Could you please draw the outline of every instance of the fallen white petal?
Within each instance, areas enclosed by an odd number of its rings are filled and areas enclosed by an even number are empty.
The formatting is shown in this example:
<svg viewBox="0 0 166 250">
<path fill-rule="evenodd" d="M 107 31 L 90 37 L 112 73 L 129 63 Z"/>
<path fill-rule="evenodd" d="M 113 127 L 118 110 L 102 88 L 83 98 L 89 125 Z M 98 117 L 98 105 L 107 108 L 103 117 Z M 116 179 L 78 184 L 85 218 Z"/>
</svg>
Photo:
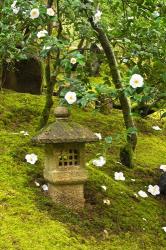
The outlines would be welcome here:
<svg viewBox="0 0 166 250">
<path fill-rule="evenodd" d="M 31 164 L 35 164 L 38 159 L 38 156 L 36 154 L 32 153 L 33 154 L 27 154 L 25 157 L 26 161 Z"/>
<path fill-rule="evenodd" d="M 102 185 L 101 187 L 105 192 L 107 189 L 108 188 L 104 185 Z"/>
<path fill-rule="evenodd" d="M 148 188 L 148 192 L 152 194 L 154 196 L 161 194 L 160 193 L 160 189 L 158 185 L 153 185 L 155 186 L 149 185 Z"/>
<path fill-rule="evenodd" d="M 108 236 L 108 231 L 107 230 L 103 230 L 104 234 L 107 234 Z"/>
<path fill-rule="evenodd" d="M 45 184 L 43 185 L 42 186 L 43 191 L 48 191 L 48 186 Z"/>
<path fill-rule="evenodd" d="M 121 166 L 122 164 L 122 163 L 118 161 L 116 163 L 120 164 Z"/>
<path fill-rule="evenodd" d="M 102 167 L 104 164 L 105 166 L 106 160 L 103 156 L 101 156 L 97 159 L 95 159 L 92 161 L 93 165 L 94 165 L 98 167 Z"/>
<path fill-rule="evenodd" d="M 104 198 L 103 203 L 109 206 L 110 204 L 110 200 L 109 199 L 105 199 Z"/>
<path fill-rule="evenodd" d="M 24 136 L 29 136 L 29 133 L 26 131 L 25 130 Z"/>
<path fill-rule="evenodd" d="M 166 165 L 160 165 L 160 169 L 164 171 L 165 173 L 166 171 Z"/>
<path fill-rule="evenodd" d="M 101 133 L 95 133 L 95 134 L 98 138 L 100 141 L 102 138 Z"/>
<path fill-rule="evenodd" d="M 142 196 L 140 197 L 145 198 L 149 196 L 146 194 L 147 193 L 141 190 L 138 192 L 139 196 Z"/>
<path fill-rule="evenodd" d="M 36 181 L 34 182 L 37 187 L 39 187 L 41 185 Z"/>
<path fill-rule="evenodd" d="M 114 179 L 118 181 L 125 181 L 125 176 L 124 178 L 123 172 L 115 172 L 114 175 Z"/>
<path fill-rule="evenodd" d="M 152 126 L 153 129 L 157 131 L 163 130 L 158 126 Z"/>
</svg>

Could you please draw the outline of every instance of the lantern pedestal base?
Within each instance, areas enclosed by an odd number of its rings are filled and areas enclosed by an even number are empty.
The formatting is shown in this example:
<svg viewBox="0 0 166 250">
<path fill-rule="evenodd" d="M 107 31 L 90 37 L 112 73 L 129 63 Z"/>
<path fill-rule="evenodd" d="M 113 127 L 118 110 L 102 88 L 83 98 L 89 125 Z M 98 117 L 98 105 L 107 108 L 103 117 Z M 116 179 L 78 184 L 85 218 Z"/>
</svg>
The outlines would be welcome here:
<svg viewBox="0 0 166 250">
<path fill-rule="evenodd" d="M 84 186 L 83 184 L 65 185 L 58 185 L 48 184 L 48 192 L 54 202 L 57 203 L 61 204 L 73 210 L 77 210 L 78 211 L 83 209 L 84 207 L 85 202 L 84 195 Z"/>
</svg>

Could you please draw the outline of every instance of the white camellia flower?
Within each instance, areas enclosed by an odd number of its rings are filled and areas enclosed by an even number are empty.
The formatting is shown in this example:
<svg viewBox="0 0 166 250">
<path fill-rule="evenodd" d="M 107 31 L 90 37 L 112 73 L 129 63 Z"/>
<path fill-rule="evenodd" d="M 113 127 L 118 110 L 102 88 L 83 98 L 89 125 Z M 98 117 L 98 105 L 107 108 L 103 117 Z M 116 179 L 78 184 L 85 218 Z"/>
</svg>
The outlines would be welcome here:
<svg viewBox="0 0 166 250">
<path fill-rule="evenodd" d="M 118 180 L 125 181 L 125 176 L 124 178 L 123 172 L 115 172 L 114 175 L 114 179 L 120 181 Z"/>
<path fill-rule="evenodd" d="M 109 199 L 105 199 L 104 198 L 103 203 L 109 206 L 111 203 Z"/>
<path fill-rule="evenodd" d="M 37 33 L 37 37 L 40 38 L 41 38 L 45 37 L 48 33 L 48 31 L 47 30 L 44 30 L 40 31 Z"/>
<path fill-rule="evenodd" d="M 164 231 L 165 233 L 166 231 L 166 227 L 162 227 L 162 228 Z"/>
<path fill-rule="evenodd" d="M 129 60 L 127 58 L 123 58 L 122 62 L 125 63 L 127 63 Z"/>
<path fill-rule="evenodd" d="M 101 133 L 95 133 L 95 134 L 98 138 L 100 141 L 102 138 Z"/>
<path fill-rule="evenodd" d="M 12 9 L 14 14 L 18 14 L 19 10 L 20 12 L 20 7 L 16 7 L 17 1 L 14 1 L 12 5 L 11 6 Z"/>
<path fill-rule="evenodd" d="M 158 126 L 152 126 L 153 129 L 157 131 L 163 130 Z"/>
<path fill-rule="evenodd" d="M 137 74 L 133 74 L 130 80 L 130 82 L 129 82 L 131 87 L 135 89 L 135 88 L 140 87 L 142 87 L 144 84 L 143 77 L 141 75 Z"/>
<path fill-rule="evenodd" d="M 52 16 L 56 15 L 55 14 L 55 11 L 51 8 L 47 8 L 47 15 Z"/>
<path fill-rule="evenodd" d="M 37 155 L 33 153 L 31 154 L 27 154 L 25 157 L 26 161 L 31 164 L 35 164 L 38 159 Z"/>
<path fill-rule="evenodd" d="M 43 191 L 48 191 L 48 186 L 45 184 L 43 185 L 42 186 Z"/>
<path fill-rule="evenodd" d="M 98 9 L 94 15 L 93 20 L 93 21 L 96 25 L 101 19 L 102 12 Z"/>
<path fill-rule="evenodd" d="M 130 16 L 126 19 L 131 20 L 135 19 L 134 18 L 134 16 Z"/>
<path fill-rule="evenodd" d="M 104 185 L 102 185 L 101 187 L 105 192 L 107 189 L 108 188 Z"/>
<path fill-rule="evenodd" d="M 154 11 L 152 14 L 154 18 L 155 17 L 156 18 L 160 16 L 160 13 L 158 11 Z"/>
<path fill-rule="evenodd" d="M 43 49 L 44 50 L 50 50 L 51 48 L 51 46 L 45 46 L 44 44 Z"/>
<path fill-rule="evenodd" d="M 15 8 L 16 4 L 17 4 L 17 0 L 15 0 L 11 6 L 12 9 Z"/>
<path fill-rule="evenodd" d="M 69 103 L 67 104 L 72 104 L 76 102 L 77 98 L 76 93 L 71 91 L 67 92 L 64 98 L 65 98 L 65 100 Z"/>
<path fill-rule="evenodd" d="M 40 13 L 38 8 L 35 8 L 31 10 L 30 13 L 30 17 L 31 19 L 35 19 L 39 17 Z"/>
<path fill-rule="evenodd" d="M 73 57 L 73 58 L 70 59 L 70 63 L 74 65 L 75 63 L 76 65 L 77 59 Z"/>
<path fill-rule="evenodd" d="M 158 185 L 153 185 L 155 186 L 149 185 L 148 188 L 148 192 L 152 194 L 154 196 L 161 194 L 160 193 L 160 189 Z"/>
<path fill-rule="evenodd" d="M 94 165 L 98 167 L 102 167 L 104 164 L 105 166 L 106 160 L 103 156 L 101 156 L 97 159 L 95 159 L 92 161 L 93 165 Z"/>
<path fill-rule="evenodd" d="M 164 171 L 165 173 L 166 171 L 166 165 L 160 165 L 160 169 Z"/>
<path fill-rule="evenodd" d="M 139 196 L 142 196 L 140 197 L 145 198 L 149 196 L 146 194 L 147 193 L 141 190 L 138 192 Z"/>
<path fill-rule="evenodd" d="M 17 15 L 20 10 L 20 7 L 16 7 L 12 9 L 14 14 L 16 14 Z"/>
</svg>

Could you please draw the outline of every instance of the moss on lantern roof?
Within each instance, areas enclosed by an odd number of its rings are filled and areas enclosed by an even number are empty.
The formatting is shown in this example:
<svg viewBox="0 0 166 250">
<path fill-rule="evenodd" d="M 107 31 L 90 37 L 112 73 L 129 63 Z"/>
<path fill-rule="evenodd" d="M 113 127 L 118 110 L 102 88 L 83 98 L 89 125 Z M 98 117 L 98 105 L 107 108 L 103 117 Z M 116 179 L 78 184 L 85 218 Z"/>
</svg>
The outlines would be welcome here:
<svg viewBox="0 0 166 250">
<path fill-rule="evenodd" d="M 85 127 L 68 119 L 69 113 L 67 116 L 66 110 L 60 110 L 61 114 L 61 116 L 59 112 L 60 107 L 58 107 L 58 112 L 56 112 L 56 116 L 57 118 L 55 122 L 49 125 L 41 130 L 38 135 L 33 138 L 32 141 L 38 144 L 53 143 L 61 143 L 80 142 L 94 142 L 99 140 L 98 138 L 92 131 Z"/>
<path fill-rule="evenodd" d="M 49 125 L 45 128 L 41 130 L 39 134 L 32 139 L 34 143 L 62 143 L 67 142 L 65 143 L 74 142 L 94 142 L 99 140 L 95 134 L 87 128 L 77 123 L 71 121 L 63 120 L 56 119 L 58 120 L 54 123 Z"/>
</svg>

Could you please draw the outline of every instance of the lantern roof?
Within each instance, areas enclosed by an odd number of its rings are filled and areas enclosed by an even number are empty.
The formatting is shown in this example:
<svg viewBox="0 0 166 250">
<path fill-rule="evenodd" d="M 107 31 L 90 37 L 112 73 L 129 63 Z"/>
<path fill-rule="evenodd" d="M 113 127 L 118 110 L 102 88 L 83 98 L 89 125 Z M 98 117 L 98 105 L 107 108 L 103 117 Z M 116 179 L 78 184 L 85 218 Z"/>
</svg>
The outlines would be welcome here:
<svg viewBox="0 0 166 250">
<path fill-rule="evenodd" d="M 69 143 L 76 142 L 80 143 L 91 142 L 99 141 L 99 138 L 92 131 L 85 127 L 77 123 L 70 120 L 69 118 L 70 114 L 67 108 L 65 107 L 57 107 L 55 110 L 56 121 L 53 123 L 45 127 L 40 131 L 38 135 L 31 140 L 37 144 L 48 144 Z"/>
</svg>

